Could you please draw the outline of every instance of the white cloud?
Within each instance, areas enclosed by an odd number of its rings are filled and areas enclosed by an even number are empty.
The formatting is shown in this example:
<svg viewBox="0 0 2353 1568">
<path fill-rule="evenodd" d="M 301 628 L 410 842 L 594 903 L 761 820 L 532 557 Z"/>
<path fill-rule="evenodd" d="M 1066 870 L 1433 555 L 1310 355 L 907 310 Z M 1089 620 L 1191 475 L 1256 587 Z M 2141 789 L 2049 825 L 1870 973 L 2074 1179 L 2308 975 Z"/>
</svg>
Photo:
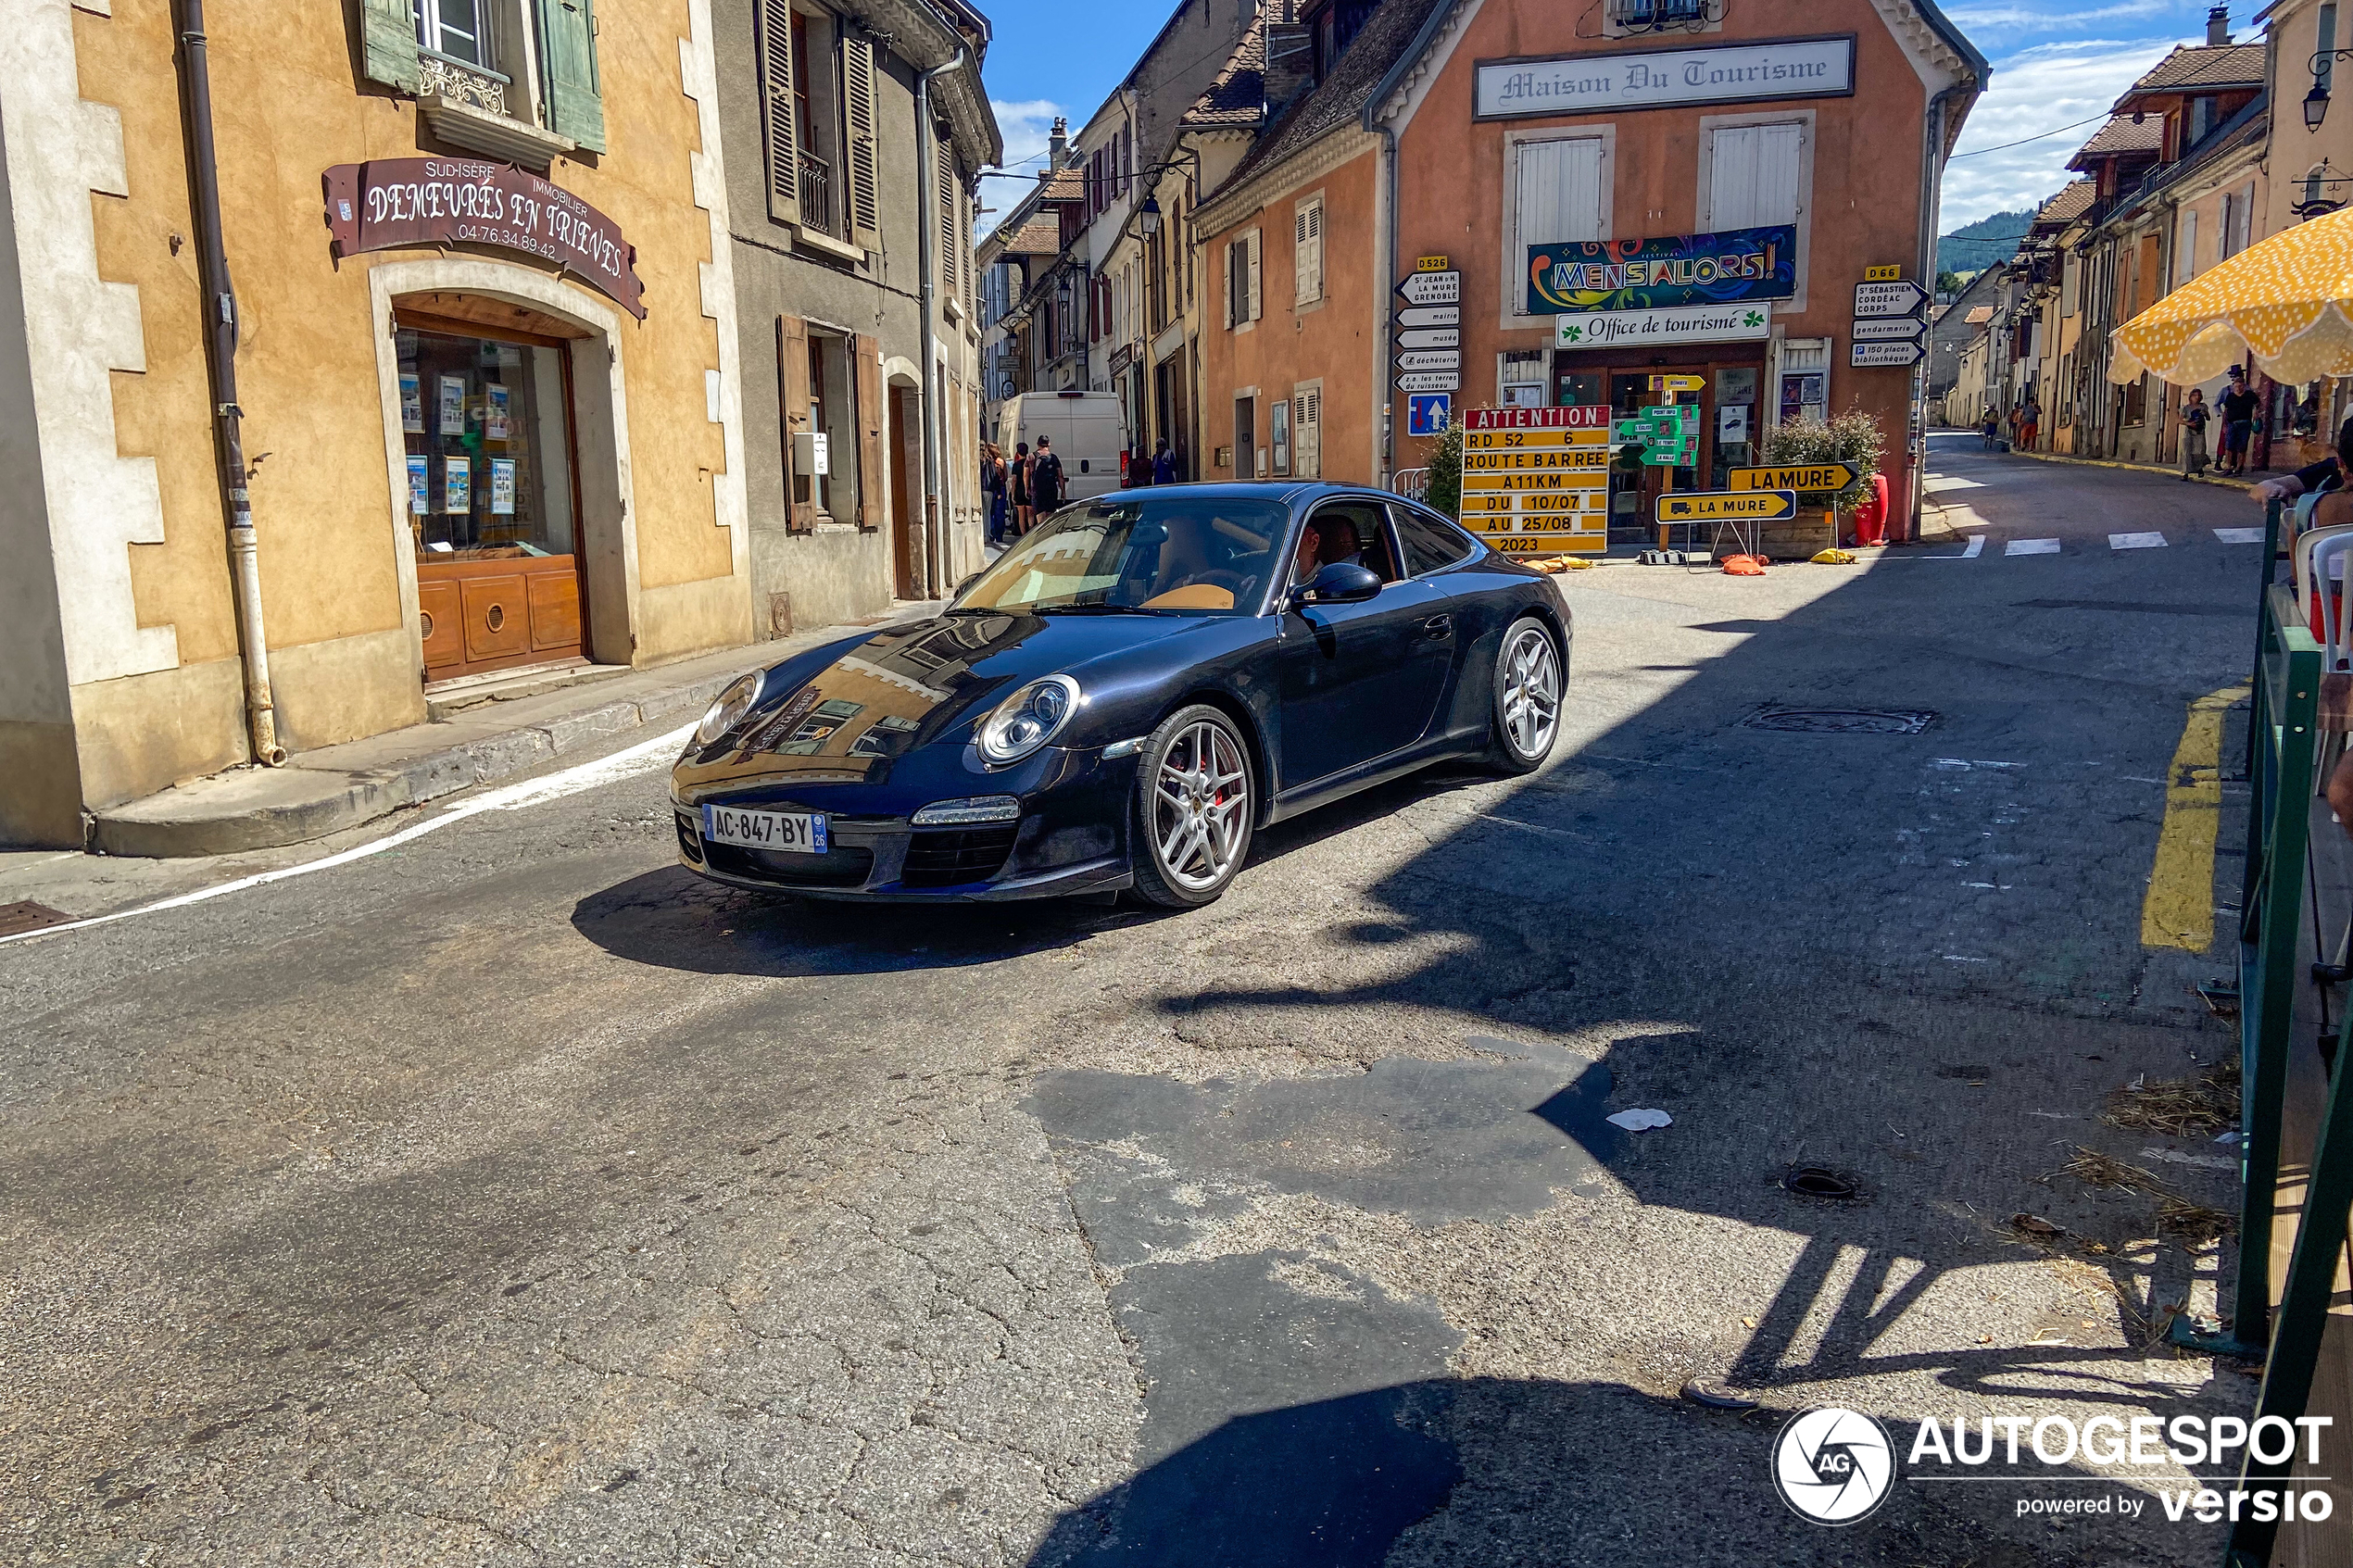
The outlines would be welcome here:
<svg viewBox="0 0 2353 1568">
<path fill-rule="evenodd" d="M 2160 39 L 2130 42 L 2083 41 L 2038 45 L 1994 61 L 1993 86 L 1972 109 L 1962 139 L 1944 178 L 1941 228 L 1948 232 L 1992 212 L 2036 206 L 2074 177 L 2064 166 L 2098 129 L 2097 122 L 2032 141 L 2041 132 L 2102 115 L 2126 88 L 2174 46 L 2176 41 Z"/>
<path fill-rule="evenodd" d="M 1050 100 L 1008 101 L 992 99 L 990 103 L 1004 142 L 1003 169 L 1032 175 L 1042 168 L 1053 119 L 1068 113 L 1063 107 Z M 995 209 L 975 220 L 975 237 L 987 234 L 1026 191 L 1019 181 L 991 178 L 981 182 L 982 206 Z"/>
<path fill-rule="evenodd" d="M 2207 6 L 2204 0 L 2187 6 L 2179 0 L 2111 0 L 2105 4 L 2072 8 L 2057 5 L 1991 4 L 1966 6 L 1948 12 L 1949 19 L 1971 35 L 2002 30 L 2027 31 L 2060 31 L 2134 19 L 2188 19 L 2193 9 L 2201 22 Z"/>
</svg>

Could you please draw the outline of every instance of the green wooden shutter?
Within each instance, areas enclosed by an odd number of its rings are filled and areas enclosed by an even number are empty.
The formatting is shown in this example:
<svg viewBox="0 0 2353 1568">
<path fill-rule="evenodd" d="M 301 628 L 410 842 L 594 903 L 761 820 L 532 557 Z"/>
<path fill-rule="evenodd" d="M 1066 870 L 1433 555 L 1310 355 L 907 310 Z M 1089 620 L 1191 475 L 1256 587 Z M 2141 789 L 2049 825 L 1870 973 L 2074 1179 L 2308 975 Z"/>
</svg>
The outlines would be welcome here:
<svg viewBox="0 0 2353 1568">
<path fill-rule="evenodd" d="M 875 68 L 874 45 L 865 39 L 847 38 L 844 44 L 844 94 L 849 145 L 849 208 L 851 243 L 871 250 L 879 248 L 878 186 L 878 159 L 875 103 Z"/>
<path fill-rule="evenodd" d="M 797 224 L 801 220 L 799 190 L 799 146 L 795 119 L 791 39 L 791 8 L 788 0 L 760 0 L 757 9 L 756 43 L 763 116 L 763 133 L 769 207 L 772 220 Z"/>
<path fill-rule="evenodd" d="M 422 86 L 415 20 L 409 0 L 362 0 L 363 54 L 366 78 L 409 94 L 416 94 Z"/>
<path fill-rule="evenodd" d="M 585 148 L 601 153 L 607 148 L 605 122 L 599 94 L 595 40 L 596 29 L 589 0 L 539 0 L 537 12 L 548 129 Z"/>
</svg>

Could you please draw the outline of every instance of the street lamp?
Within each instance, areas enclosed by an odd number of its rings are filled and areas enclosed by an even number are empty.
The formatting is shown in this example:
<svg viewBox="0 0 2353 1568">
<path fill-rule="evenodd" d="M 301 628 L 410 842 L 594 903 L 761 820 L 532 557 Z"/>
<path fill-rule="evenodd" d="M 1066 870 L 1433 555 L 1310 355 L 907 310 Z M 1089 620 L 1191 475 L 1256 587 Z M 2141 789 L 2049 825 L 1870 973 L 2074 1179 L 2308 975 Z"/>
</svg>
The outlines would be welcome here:
<svg viewBox="0 0 2353 1568">
<path fill-rule="evenodd" d="M 1162 212 L 1155 194 L 1148 194 L 1139 209 L 1141 232 L 1148 238 L 1156 236 L 1161 227 Z"/>
<path fill-rule="evenodd" d="M 2303 101 L 2303 117 L 2309 132 L 2317 132 L 2322 127 L 2330 100 L 2328 89 L 2316 80 Z"/>
</svg>

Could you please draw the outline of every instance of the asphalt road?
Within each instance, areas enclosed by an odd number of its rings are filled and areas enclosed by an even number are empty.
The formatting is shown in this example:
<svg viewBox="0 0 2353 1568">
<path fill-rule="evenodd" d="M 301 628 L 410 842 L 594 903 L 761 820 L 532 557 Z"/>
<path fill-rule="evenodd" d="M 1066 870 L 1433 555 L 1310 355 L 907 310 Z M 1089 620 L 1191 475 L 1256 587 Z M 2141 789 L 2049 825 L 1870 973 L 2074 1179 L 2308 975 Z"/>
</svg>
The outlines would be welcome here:
<svg viewBox="0 0 2353 1568">
<path fill-rule="evenodd" d="M 2252 1384 L 2151 1346 L 2167 1304 L 2212 1305 L 2216 1250 L 2156 1237 L 2154 1199 L 2051 1174 L 2082 1145 L 2145 1164 L 2161 1145 L 2182 1192 L 2228 1206 L 2211 1149 L 2103 1126 L 2106 1093 L 2218 1059 L 2232 1037 L 2188 989 L 2223 960 L 2141 945 L 2142 908 L 2187 705 L 2245 676 L 2257 551 L 2211 532 L 2262 521 L 2240 495 L 2126 471 L 1981 456 L 1939 437 L 1940 542 L 1848 569 L 1790 565 L 1760 580 L 1617 565 L 1567 579 L 1579 626 L 1566 744 L 1530 781 L 1433 772 L 1266 834 L 1227 899 L 1185 916 L 1082 905 L 898 912 L 772 902 L 705 886 L 678 866 L 659 771 L 461 822 L 375 856 L 192 906 L 0 947 L 0 1561 L 43 1563 L 1811 1564 L 2207 1563 L 2218 1533 L 2184 1521 L 2016 1518 L 2018 1498 L 2069 1495 L 2081 1465 L 1977 1486 L 1901 1483 L 1865 1523 L 1824 1529 L 1779 1500 L 1768 1455 L 1786 1412 L 1833 1403 L 1881 1417 L 1902 1448 L 1926 1418 L 2245 1411 Z M 1918 733 L 1812 733 L 1743 722 L 1791 708 L 1931 714 Z M 1800 1198 L 1778 1185 L 1793 1163 L 1850 1174 L 1858 1201 Z M 1683 1397 L 1697 1377 L 1761 1401 L 1745 1415 Z M 1628 1135 L 1604 1116 L 1664 1109 L 1672 1126 Z M 2038 1245 L 2007 1224 L 2024 1210 L 2071 1233 Z M 2236 898 L 2229 789 L 2217 885 Z"/>
</svg>

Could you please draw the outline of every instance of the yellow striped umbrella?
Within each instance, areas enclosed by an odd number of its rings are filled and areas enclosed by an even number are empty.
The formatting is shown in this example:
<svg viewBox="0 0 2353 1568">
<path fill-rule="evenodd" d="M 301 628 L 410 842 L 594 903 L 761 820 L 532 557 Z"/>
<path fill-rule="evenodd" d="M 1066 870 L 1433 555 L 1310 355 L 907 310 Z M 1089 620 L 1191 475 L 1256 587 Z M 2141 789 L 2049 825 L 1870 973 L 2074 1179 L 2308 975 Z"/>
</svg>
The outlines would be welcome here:
<svg viewBox="0 0 2353 1568">
<path fill-rule="evenodd" d="M 2190 385 L 2212 380 L 2235 362 L 2249 358 L 2276 383 L 2300 384 L 2326 376 L 2353 375 L 2353 214 L 2350 207 L 2290 228 L 2215 266 L 2112 332 L 2108 377 L 2113 383 L 2130 383 L 2146 372 L 2172 384 Z"/>
</svg>

